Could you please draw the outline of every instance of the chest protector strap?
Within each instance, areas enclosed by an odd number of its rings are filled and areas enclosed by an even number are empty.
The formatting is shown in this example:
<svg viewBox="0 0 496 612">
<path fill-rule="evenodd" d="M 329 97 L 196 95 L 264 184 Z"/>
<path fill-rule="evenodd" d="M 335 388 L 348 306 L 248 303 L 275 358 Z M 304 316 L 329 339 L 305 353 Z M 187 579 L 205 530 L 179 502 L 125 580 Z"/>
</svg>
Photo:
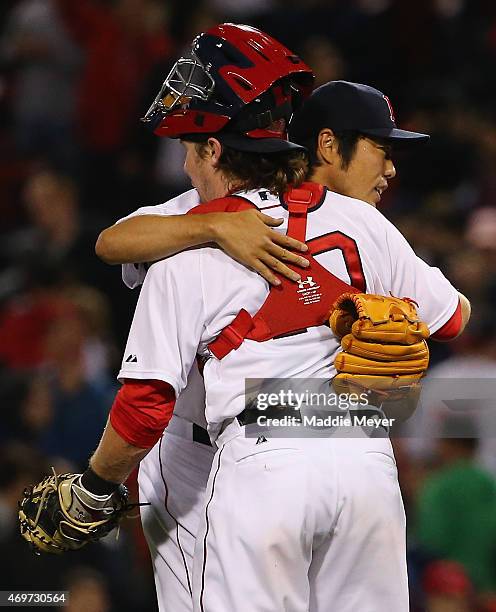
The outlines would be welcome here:
<svg viewBox="0 0 496 612">
<path fill-rule="evenodd" d="M 331 306 L 340 295 L 346 292 L 359 292 L 357 290 L 331 273 L 314 259 L 310 249 L 305 255 L 311 264 L 303 271 L 301 281 L 297 283 L 284 277 L 278 287 L 271 286 L 268 296 L 258 312 L 252 316 L 243 308 L 234 319 L 208 347 L 211 352 L 216 358 L 221 359 L 240 346 L 245 338 L 259 342 L 303 332 L 310 327 L 327 324 Z M 299 188 L 293 188 L 284 195 L 284 201 L 289 213 L 287 235 L 304 242 L 306 237 L 307 213 L 321 203 L 324 193 L 324 187 L 313 183 L 305 183 Z M 191 214 L 210 212 L 234 212 L 256 206 L 240 197 L 234 196 L 212 201 L 190 210 Z M 298 270 L 290 265 L 291 269 Z"/>
</svg>

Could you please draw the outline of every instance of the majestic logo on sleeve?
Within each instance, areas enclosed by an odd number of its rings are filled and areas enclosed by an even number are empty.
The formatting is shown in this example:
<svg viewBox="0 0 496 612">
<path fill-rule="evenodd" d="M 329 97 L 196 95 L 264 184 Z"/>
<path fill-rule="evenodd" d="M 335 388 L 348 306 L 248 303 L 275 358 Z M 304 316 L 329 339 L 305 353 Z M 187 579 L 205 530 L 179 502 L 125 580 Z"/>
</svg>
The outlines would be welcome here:
<svg viewBox="0 0 496 612">
<path fill-rule="evenodd" d="M 138 356 L 134 354 L 130 354 L 125 360 L 125 363 L 136 363 L 138 362 L 137 357 Z"/>
<path fill-rule="evenodd" d="M 320 302 L 322 295 L 318 290 L 320 289 L 320 285 L 316 282 L 314 280 L 312 276 L 309 276 L 305 279 L 301 279 L 298 283 L 298 287 L 297 291 L 300 295 L 299 300 L 303 302 L 305 305 Z"/>
<path fill-rule="evenodd" d="M 389 99 L 386 95 L 383 95 L 383 97 L 386 102 L 388 106 L 391 121 L 394 123 L 396 122 L 393 108 L 391 103 Z"/>
</svg>

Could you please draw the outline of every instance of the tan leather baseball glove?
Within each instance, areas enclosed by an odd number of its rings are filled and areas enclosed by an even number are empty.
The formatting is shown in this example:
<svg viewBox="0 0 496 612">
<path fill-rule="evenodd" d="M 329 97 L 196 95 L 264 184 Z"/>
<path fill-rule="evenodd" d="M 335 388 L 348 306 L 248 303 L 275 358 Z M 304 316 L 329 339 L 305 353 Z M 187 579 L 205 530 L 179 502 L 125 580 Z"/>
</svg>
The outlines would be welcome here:
<svg viewBox="0 0 496 612">
<path fill-rule="evenodd" d="M 339 393 L 357 392 L 357 390 L 371 390 L 390 398 L 398 398 L 403 390 L 409 390 L 418 383 L 424 374 L 429 364 L 429 351 L 425 339 L 429 337 L 428 326 L 419 319 L 413 300 L 360 293 L 356 294 L 348 293 L 340 296 L 333 306 L 329 321 L 332 330 L 341 341 L 342 351 L 336 356 L 334 364 L 338 373 L 333 382 L 334 389 Z"/>
</svg>

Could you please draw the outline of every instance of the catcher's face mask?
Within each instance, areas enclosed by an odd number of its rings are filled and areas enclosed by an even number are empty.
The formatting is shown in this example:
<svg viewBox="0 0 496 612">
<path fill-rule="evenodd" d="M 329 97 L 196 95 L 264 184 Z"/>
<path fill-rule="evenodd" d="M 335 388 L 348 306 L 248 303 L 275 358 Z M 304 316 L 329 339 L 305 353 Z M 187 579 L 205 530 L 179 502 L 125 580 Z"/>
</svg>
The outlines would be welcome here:
<svg viewBox="0 0 496 612">
<path fill-rule="evenodd" d="M 176 62 L 164 81 L 160 91 L 141 121 L 148 122 L 152 121 L 159 113 L 162 117 L 176 108 L 186 109 L 193 99 L 207 101 L 211 96 L 215 88 L 215 81 L 200 61 L 192 51 L 190 57 L 182 57 Z"/>
</svg>

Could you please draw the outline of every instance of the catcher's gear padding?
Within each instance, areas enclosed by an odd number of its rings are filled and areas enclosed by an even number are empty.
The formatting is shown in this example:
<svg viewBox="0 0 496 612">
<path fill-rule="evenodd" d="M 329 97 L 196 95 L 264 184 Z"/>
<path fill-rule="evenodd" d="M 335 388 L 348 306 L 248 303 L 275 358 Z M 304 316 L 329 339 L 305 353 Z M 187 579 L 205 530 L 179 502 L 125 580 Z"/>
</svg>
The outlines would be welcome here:
<svg viewBox="0 0 496 612">
<path fill-rule="evenodd" d="M 425 339 L 429 337 L 429 331 L 425 323 L 420 321 L 413 301 L 406 298 L 402 299 L 377 295 L 351 294 L 342 294 L 335 303 L 329 320 L 331 328 L 341 340 L 342 351 L 336 356 L 334 364 L 338 373 L 333 382 L 334 389 L 340 392 L 356 391 L 357 387 L 371 390 L 386 394 L 391 391 L 397 395 L 399 391 L 408 389 L 417 383 L 426 371 L 429 361 L 429 352 Z"/>
<path fill-rule="evenodd" d="M 80 474 L 66 474 L 58 475 L 54 472 L 35 486 L 25 489 L 23 498 L 19 503 L 19 518 L 21 535 L 38 554 L 42 552 L 60 554 L 69 550 L 75 550 L 92 541 L 97 541 L 114 529 L 132 506 L 127 503 L 128 491 L 122 484 L 112 495 L 95 496 L 80 485 Z"/>
</svg>

